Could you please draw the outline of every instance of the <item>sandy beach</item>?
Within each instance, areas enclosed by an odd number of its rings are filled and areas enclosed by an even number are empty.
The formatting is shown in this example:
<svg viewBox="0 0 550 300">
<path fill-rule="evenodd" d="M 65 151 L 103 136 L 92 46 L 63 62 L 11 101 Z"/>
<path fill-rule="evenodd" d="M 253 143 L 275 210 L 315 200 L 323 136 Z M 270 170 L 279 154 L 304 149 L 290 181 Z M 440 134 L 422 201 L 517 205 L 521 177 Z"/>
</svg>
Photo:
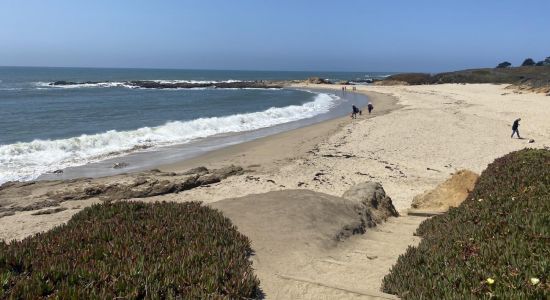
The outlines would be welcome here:
<svg viewBox="0 0 550 300">
<path fill-rule="evenodd" d="M 466 169 L 479 173 L 494 159 L 507 153 L 527 147 L 541 148 L 550 146 L 550 102 L 545 94 L 515 93 L 504 85 L 476 84 L 463 85 L 447 84 L 422 86 L 359 86 L 357 92 L 364 92 L 376 103 L 392 103 L 392 98 L 397 100 L 397 105 L 377 104 L 372 116 L 364 114 L 356 120 L 338 119 L 214 152 L 200 158 L 160 168 L 169 171 L 205 165 L 219 166 L 233 164 L 252 168 L 259 180 L 250 180 L 245 176 L 231 178 L 221 184 L 202 189 L 185 192 L 180 196 L 190 200 L 212 202 L 226 198 L 289 188 L 304 188 L 339 196 L 352 185 L 365 181 L 372 180 L 381 182 L 399 211 L 404 211 L 409 207 L 414 196 L 441 183 L 457 170 Z M 520 129 L 523 139 L 510 138 L 512 121 L 520 116 L 523 120 Z M 339 89 L 339 86 L 325 85 L 321 87 Z"/>
<path fill-rule="evenodd" d="M 516 92 L 503 85 L 481 84 L 445 84 L 412 86 L 357 86 L 357 92 L 367 94 L 375 106 L 372 116 L 366 113 L 353 120 L 348 117 L 336 119 L 225 148 L 183 162 L 157 167 L 163 172 L 179 172 L 200 166 L 215 169 L 230 165 L 241 166 L 245 171 L 218 182 L 179 192 L 138 199 L 142 201 L 199 201 L 213 203 L 224 199 L 281 190 L 306 189 L 339 197 L 352 186 L 367 181 L 380 182 L 402 216 L 336 245 L 302 249 L 291 254 L 283 253 L 287 259 L 270 257 L 268 252 L 258 251 L 253 263 L 268 299 L 283 299 L 287 298 L 314 299 L 355 298 L 359 299 L 393 298 L 378 291 L 383 277 L 399 255 L 410 245 L 419 242 L 412 234 L 423 218 L 405 216 L 414 196 L 433 188 L 458 170 L 467 169 L 479 173 L 496 158 L 510 152 L 528 147 L 541 148 L 550 146 L 550 97 L 541 94 Z M 75 213 L 87 206 L 101 201 L 95 197 L 84 200 L 69 200 L 60 202 L 60 206 L 67 209 L 56 213 L 33 215 L 36 211 L 18 211 L 0 218 L 0 239 L 19 239 L 66 222 Z M 45 194 L 67 186 L 68 183 L 57 183 L 31 191 L 29 198 L 38 193 Z M 522 139 L 510 138 L 512 121 L 522 117 L 520 129 Z M 319 88 L 341 90 L 339 85 L 299 85 L 295 88 Z M 244 230 L 245 235 L 254 235 L 254 228 Z M 8 206 L 0 194 L 0 205 Z M 101 178 L 102 183 L 109 182 L 110 178 Z M 121 180 L 129 174 L 116 177 Z"/>
</svg>

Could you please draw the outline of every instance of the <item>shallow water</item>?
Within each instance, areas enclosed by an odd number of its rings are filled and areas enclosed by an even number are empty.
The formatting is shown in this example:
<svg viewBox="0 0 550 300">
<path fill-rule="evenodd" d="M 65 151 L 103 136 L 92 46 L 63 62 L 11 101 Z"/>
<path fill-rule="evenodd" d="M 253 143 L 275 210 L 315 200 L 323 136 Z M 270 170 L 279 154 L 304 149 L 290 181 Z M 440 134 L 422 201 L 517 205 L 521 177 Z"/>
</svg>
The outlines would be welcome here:
<svg viewBox="0 0 550 300">
<path fill-rule="evenodd" d="M 217 144 L 231 144 L 240 139 L 234 136 L 247 132 L 251 139 L 271 130 L 260 130 L 277 126 L 276 132 L 286 128 L 281 124 L 295 124 L 290 126 L 300 126 L 341 114 L 338 108 L 349 100 L 328 92 L 314 92 L 291 89 L 139 89 L 127 87 L 124 81 L 141 80 L 210 82 L 239 80 L 290 79 L 303 79 L 313 75 L 305 72 L 200 71 L 182 70 L 94 69 L 64 68 L 16 68 L 0 67 L 0 183 L 11 180 L 30 180 L 54 170 L 80 166 L 146 150 L 150 152 L 175 148 L 192 155 L 209 148 L 207 139 L 231 136 L 231 141 L 225 140 Z M 356 73 L 325 73 L 328 78 L 348 79 L 361 78 L 377 75 Z M 59 80 L 79 82 L 93 81 L 91 83 L 63 86 L 52 86 L 48 83 Z M 184 151 L 177 147 L 192 143 Z M 206 143 L 199 147 L 200 141 Z"/>
</svg>

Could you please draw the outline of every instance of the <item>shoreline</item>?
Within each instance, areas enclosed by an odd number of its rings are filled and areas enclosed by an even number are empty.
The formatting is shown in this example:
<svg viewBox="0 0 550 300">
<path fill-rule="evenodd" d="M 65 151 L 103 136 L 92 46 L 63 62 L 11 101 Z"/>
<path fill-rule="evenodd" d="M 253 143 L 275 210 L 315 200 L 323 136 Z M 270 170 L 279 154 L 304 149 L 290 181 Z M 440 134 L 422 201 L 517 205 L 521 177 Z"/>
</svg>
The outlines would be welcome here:
<svg viewBox="0 0 550 300">
<path fill-rule="evenodd" d="M 157 166 L 161 171 L 172 172 L 181 171 L 201 166 L 216 168 L 231 164 L 240 165 L 246 168 L 251 166 L 257 171 L 270 171 L 282 162 L 290 159 L 299 157 L 305 154 L 314 146 L 354 121 L 348 115 L 323 121 L 302 127 L 285 131 L 237 144 L 210 151 L 191 158 L 172 163 Z M 376 108 L 372 115 L 364 114 L 358 117 L 356 121 L 385 115 L 399 108 L 398 100 L 394 97 L 385 94 L 374 92 L 362 92 Z M 305 88 L 317 91 L 327 90 L 326 86 L 321 89 L 308 86 L 291 86 L 295 88 Z M 273 151 L 273 147 L 277 147 L 277 151 Z M 339 90 L 333 87 L 334 92 Z"/>
<path fill-rule="evenodd" d="M 296 161 L 311 153 L 311 149 L 341 131 L 347 126 L 392 112 L 399 107 L 397 98 L 382 93 L 368 92 L 367 96 L 376 106 L 372 115 L 364 114 L 356 119 L 345 116 L 274 134 L 207 152 L 196 157 L 162 165 L 158 165 L 144 170 L 97 177 L 81 177 L 69 179 L 42 179 L 34 181 L 14 183 L 23 188 L 19 191 L 9 194 L 10 186 L 0 190 L 0 225 L 0 238 L 5 240 L 18 239 L 52 228 L 67 221 L 74 214 L 83 208 L 104 201 L 96 197 L 83 200 L 73 200 L 51 201 L 51 195 L 56 193 L 100 187 L 140 179 L 144 174 L 151 175 L 151 170 L 157 169 L 163 172 L 155 181 L 162 181 L 167 174 L 186 171 L 193 168 L 205 166 L 209 169 L 216 169 L 234 165 L 244 168 L 246 174 L 273 173 L 290 162 Z M 143 201 L 178 201 L 173 197 L 186 196 L 185 191 L 174 194 L 162 195 L 136 199 Z M 200 201 L 206 203 L 214 202 L 229 197 L 222 192 L 223 197 L 218 196 L 207 199 L 197 199 L 191 195 L 187 201 Z M 304 85 L 290 87 L 294 88 L 337 91 L 336 86 L 320 87 Z M 48 211 L 52 207 L 60 207 L 63 211 L 35 216 L 36 211 Z M 205 186 L 205 188 L 215 188 L 226 181 Z M 193 189 L 200 194 L 204 188 L 200 187 Z M 4 226 L 6 221 L 12 224 Z M 23 197 L 16 197 L 19 193 Z M 208 193 L 202 196 L 208 197 Z"/>
<path fill-rule="evenodd" d="M 316 132 L 313 126 L 326 122 L 331 122 L 338 119 L 345 120 L 342 116 L 348 114 L 348 106 L 352 103 L 366 104 L 370 99 L 368 95 L 349 92 L 343 94 L 332 88 L 301 87 L 289 87 L 284 88 L 322 95 L 333 95 L 339 97 L 341 102 L 337 103 L 330 111 L 312 117 L 248 131 L 236 132 L 211 136 L 195 140 L 188 143 L 163 146 L 153 150 L 132 152 L 79 166 L 68 167 L 55 172 L 41 174 L 36 180 L 67 180 L 85 177 L 96 178 L 111 176 L 127 173 L 134 173 L 154 169 L 167 169 L 175 171 L 170 165 L 179 165 L 186 166 L 185 161 L 196 161 L 200 158 L 211 157 L 218 155 L 224 155 L 222 149 L 230 148 L 255 141 L 265 141 L 263 139 L 283 133 L 292 131 L 307 127 Z M 120 165 L 120 168 L 114 168 L 115 165 Z M 253 143 L 249 145 L 256 145 L 259 143 Z M 247 146 L 242 146 L 243 151 Z"/>
</svg>

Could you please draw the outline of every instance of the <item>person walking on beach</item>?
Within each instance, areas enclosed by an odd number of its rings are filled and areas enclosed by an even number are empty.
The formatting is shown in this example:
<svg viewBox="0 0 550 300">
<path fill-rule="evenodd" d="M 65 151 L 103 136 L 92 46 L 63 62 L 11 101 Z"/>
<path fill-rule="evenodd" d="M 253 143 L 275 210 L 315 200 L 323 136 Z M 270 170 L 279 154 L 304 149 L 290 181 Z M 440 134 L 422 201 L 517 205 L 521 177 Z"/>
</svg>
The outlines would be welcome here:
<svg viewBox="0 0 550 300">
<path fill-rule="evenodd" d="M 369 114 L 371 114 L 371 113 L 373 109 L 374 108 L 372 103 L 369 102 L 367 107 L 368 109 Z"/>
<path fill-rule="evenodd" d="M 359 113 L 359 109 L 354 105 L 352 105 L 352 111 L 351 118 L 355 119 L 356 117 L 357 119 L 357 113 Z"/>
<path fill-rule="evenodd" d="M 513 138 L 514 134 L 517 134 L 517 136 L 520 140 L 521 138 L 519 132 L 519 123 L 521 120 L 521 118 L 517 118 L 513 123 L 512 128 L 512 133 L 511 138 Z"/>
</svg>

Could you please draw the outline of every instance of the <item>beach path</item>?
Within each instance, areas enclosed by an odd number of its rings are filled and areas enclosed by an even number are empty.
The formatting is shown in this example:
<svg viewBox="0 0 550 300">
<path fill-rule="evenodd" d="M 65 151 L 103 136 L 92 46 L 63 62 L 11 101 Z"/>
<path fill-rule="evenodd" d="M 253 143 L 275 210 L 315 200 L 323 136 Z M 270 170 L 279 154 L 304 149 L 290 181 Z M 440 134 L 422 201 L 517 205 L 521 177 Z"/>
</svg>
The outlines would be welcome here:
<svg viewBox="0 0 550 300">
<path fill-rule="evenodd" d="M 418 244 L 420 238 L 413 235 L 417 227 L 425 218 L 421 217 L 404 216 L 396 218 L 391 218 L 385 223 L 374 228 L 368 229 L 366 234 L 354 236 L 323 255 L 309 258 L 305 265 L 290 267 L 287 273 L 272 274 L 270 284 L 275 284 L 275 289 L 266 299 L 398 299 L 393 295 L 387 294 L 380 291 L 380 285 L 384 276 L 388 274 L 391 267 L 399 255 L 405 252 L 408 246 Z"/>
</svg>

